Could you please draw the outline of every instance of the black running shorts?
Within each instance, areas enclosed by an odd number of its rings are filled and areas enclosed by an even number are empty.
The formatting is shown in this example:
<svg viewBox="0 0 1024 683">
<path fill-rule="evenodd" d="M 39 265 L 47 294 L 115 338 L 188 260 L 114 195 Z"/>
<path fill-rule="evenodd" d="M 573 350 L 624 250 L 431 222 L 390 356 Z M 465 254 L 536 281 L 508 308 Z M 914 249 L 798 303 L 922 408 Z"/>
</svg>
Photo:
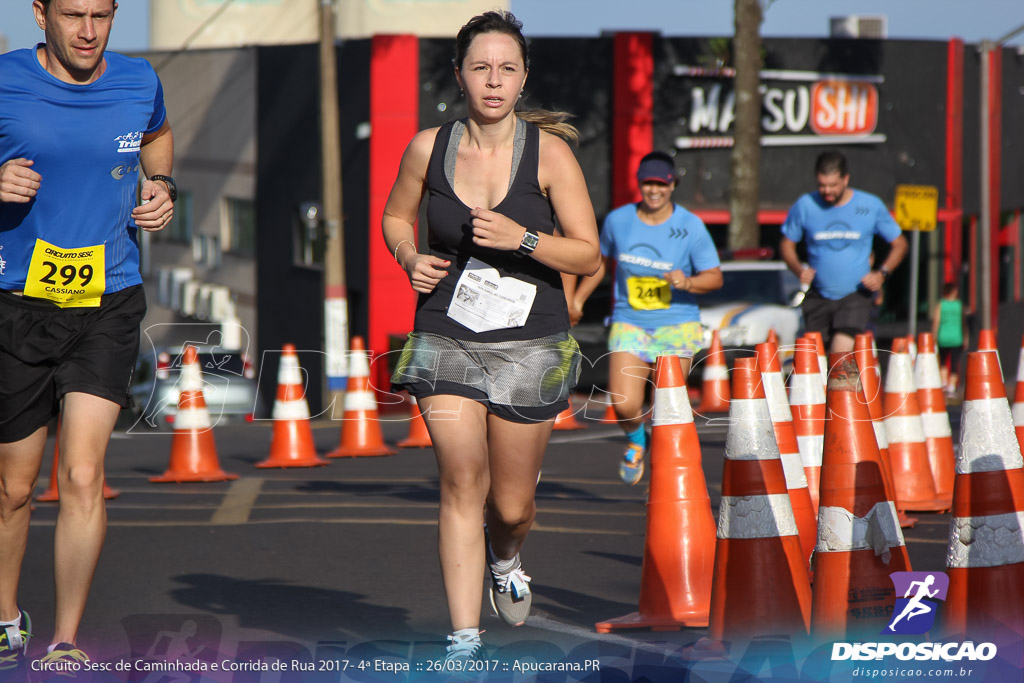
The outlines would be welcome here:
<svg viewBox="0 0 1024 683">
<path fill-rule="evenodd" d="M 803 302 L 802 309 L 806 331 L 819 331 L 822 335 L 827 350 L 831 339 L 837 332 L 853 337 L 864 332 L 870 319 L 874 294 L 868 291 L 858 290 L 838 300 L 826 299 L 812 287 L 807 293 Z"/>
<path fill-rule="evenodd" d="M 25 438 L 50 421 L 59 411 L 59 401 L 67 392 L 82 392 L 106 399 L 125 407 L 128 403 L 130 384 L 139 349 L 139 326 L 147 310 L 143 285 L 136 285 L 103 296 L 99 307 L 62 309 L 47 301 L 19 296 L 0 289 L 0 443 L 9 443 Z"/>
</svg>

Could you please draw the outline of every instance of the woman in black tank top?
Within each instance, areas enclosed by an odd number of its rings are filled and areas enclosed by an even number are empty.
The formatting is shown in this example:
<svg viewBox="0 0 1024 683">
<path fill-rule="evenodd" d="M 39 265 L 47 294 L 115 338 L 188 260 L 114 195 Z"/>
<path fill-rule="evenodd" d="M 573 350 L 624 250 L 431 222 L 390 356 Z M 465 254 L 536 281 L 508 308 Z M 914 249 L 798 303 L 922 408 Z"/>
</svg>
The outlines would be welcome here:
<svg viewBox="0 0 1024 683">
<path fill-rule="evenodd" d="M 477 16 L 464 26 L 456 39 L 455 74 L 467 102 L 468 118 L 418 133 L 407 147 L 382 220 L 384 238 L 418 295 L 415 325 L 399 360 L 391 383 L 417 397 L 436 451 L 440 482 L 439 553 L 453 631 L 447 659 L 482 658 L 479 626 L 485 551 L 492 581 L 491 602 L 501 619 L 514 626 L 525 622 L 531 604 L 530 579 L 523 571 L 518 554 L 535 517 L 534 493 L 554 417 L 568 406 L 568 394 L 579 374 L 579 350 L 571 336 L 560 273 L 590 275 L 599 268 L 598 231 L 583 174 L 564 137 L 577 138 L 564 113 L 514 111 L 528 74 L 528 55 L 520 23 L 508 12 L 496 11 Z M 423 195 L 427 195 L 428 250 L 418 251 L 413 227 Z M 486 537 L 480 520 L 486 506 Z"/>
</svg>

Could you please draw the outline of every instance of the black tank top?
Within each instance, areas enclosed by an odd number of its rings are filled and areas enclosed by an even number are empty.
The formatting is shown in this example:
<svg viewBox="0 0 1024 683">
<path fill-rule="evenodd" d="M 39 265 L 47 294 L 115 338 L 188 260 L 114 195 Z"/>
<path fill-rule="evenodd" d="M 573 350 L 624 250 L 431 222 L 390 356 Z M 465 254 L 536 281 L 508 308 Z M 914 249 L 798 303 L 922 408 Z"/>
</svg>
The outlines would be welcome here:
<svg viewBox="0 0 1024 683">
<path fill-rule="evenodd" d="M 415 319 L 415 330 L 479 342 L 497 342 L 539 338 L 569 329 L 568 313 L 559 272 L 527 256 L 518 256 L 513 252 L 481 247 L 472 242 L 471 211 L 456 195 L 445 174 L 445 154 L 455 121 L 449 121 L 438 130 L 426 174 L 428 197 L 427 215 L 429 248 L 432 255 L 452 261 L 447 274 L 430 294 L 419 294 Z M 536 285 L 537 291 L 533 306 L 524 326 L 476 333 L 447 316 L 448 305 L 469 257 L 474 257 L 499 271 L 503 277 L 508 276 Z M 539 128 L 526 122 L 527 130 L 525 145 L 514 179 L 505 197 L 493 210 L 538 233 L 552 234 L 555 228 L 554 212 L 547 198 L 543 195 L 537 178 L 539 161 Z"/>
</svg>

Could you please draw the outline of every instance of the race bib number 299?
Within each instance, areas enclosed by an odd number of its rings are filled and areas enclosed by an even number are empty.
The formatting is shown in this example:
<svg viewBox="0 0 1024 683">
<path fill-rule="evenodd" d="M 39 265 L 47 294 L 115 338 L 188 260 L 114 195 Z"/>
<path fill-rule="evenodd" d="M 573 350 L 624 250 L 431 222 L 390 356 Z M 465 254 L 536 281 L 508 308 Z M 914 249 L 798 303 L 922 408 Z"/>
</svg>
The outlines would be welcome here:
<svg viewBox="0 0 1024 683">
<path fill-rule="evenodd" d="M 99 307 L 105 287 L 105 256 L 104 245 L 100 245 L 70 249 L 63 249 L 37 238 L 29 267 L 24 291 L 24 295 L 49 300 L 63 308 L 72 307 Z"/>
</svg>

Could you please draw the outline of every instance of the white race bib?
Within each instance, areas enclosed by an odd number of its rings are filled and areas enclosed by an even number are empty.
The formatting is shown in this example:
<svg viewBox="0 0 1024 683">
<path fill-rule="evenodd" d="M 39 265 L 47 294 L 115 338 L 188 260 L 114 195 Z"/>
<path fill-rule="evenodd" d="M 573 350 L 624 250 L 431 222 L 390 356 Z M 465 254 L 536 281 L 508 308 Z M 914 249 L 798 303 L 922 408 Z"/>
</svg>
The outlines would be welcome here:
<svg viewBox="0 0 1024 683">
<path fill-rule="evenodd" d="M 537 286 L 511 277 L 502 277 L 496 269 L 471 256 L 456 285 L 454 295 L 448 306 L 447 316 L 477 333 L 498 329 L 522 327 L 530 314 L 537 290 Z"/>
</svg>

